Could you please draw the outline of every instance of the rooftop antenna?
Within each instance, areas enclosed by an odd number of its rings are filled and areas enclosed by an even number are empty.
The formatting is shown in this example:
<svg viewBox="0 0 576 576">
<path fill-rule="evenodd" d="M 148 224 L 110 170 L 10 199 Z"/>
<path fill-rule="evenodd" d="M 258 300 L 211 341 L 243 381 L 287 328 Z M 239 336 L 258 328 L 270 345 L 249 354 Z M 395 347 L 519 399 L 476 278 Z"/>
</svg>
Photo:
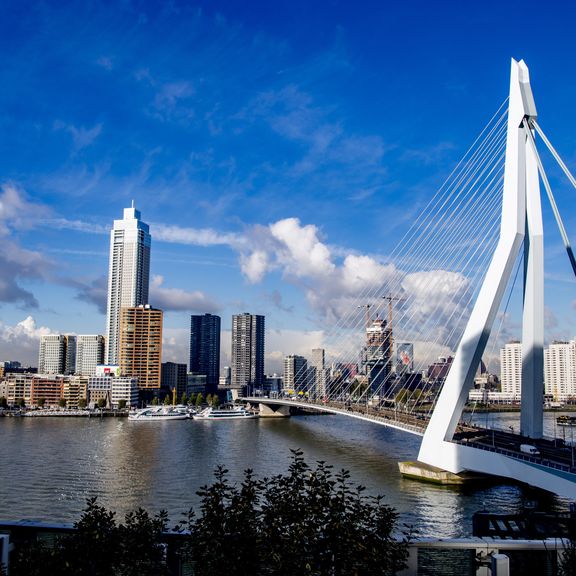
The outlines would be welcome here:
<svg viewBox="0 0 576 576">
<path fill-rule="evenodd" d="M 131 208 L 134 208 L 134 201 L 132 198 L 131 204 Z"/>
</svg>

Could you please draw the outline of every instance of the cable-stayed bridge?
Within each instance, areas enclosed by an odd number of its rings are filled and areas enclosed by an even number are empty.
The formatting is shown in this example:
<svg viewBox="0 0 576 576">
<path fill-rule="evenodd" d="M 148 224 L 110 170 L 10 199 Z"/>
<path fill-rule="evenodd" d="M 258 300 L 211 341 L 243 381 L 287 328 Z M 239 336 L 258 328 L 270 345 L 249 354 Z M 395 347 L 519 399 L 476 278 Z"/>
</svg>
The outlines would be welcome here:
<svg viewBox="0 0 576 576">
<path fill-rule="evenodd" d="M 295 371 L 290 398 L 267 398 L 251 396 L 246 400 L 260 404 L 262 413 L 287 414 L 290 408 L 299 407 L 357 418 L 422 436 L 418 461 L 454 473 L 469 471 L 508 477 L 576 499 L 576 471 L 573 448 L 543 437 L 544 253 L 540 182 L 545 190 L 568 256 L 567 261 L 576 275 L 576 261 L 535 141 L 537 136 L 575 188 L 576 182 L 537 122 L 537 113 L 526 64 L 512 60 L 510 93 L 434 197 L 417 213 L 410 197 L 406 197 L 406 211 L 413 223 L 384 262 L 360 259 L 346 270 L 350 295 L 328 303 L 333 322 L 325 337 L 325 346 L 332 368 L 329 373 L 318 359 L 311 371 L 306 365 Z M 462 413 L 483 358 L 490 362 L 504 337 L 509 306 L 518 306 L 522 315 L 521 416 L 520 433 L 486 430 L 463 422 Z M 405 352 L 397 366 L 394 350 Z M 433 364 L 438 355 L 446 357 L 442 364 Z M 382 224 L 394 231 L 394 222 Z M 425 379 L 421 375 L 431 365 Z"/>
</svg>

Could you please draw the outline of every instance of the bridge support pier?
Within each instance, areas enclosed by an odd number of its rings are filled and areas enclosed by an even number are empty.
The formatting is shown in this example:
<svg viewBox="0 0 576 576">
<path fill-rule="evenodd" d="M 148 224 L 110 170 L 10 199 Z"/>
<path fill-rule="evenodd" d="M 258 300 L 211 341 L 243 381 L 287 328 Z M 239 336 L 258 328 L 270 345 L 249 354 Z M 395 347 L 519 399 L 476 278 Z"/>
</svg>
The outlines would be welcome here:
<svg viewBox="0 0 576 576">
<path fill-rule="evenodd" d="M 261 403 L 259 405 L 260 417 L 290 417 L 290 407 L 283 405 L 272 405 Z"/>
<path fill-rule="evenodd" d="M 444 485 L 461 485 L 472 481 L 476 481 L 487 478 L 483 475 L 469 472 L 453 473 L 431 465 L 416 461 L 410 461 L 408 462 L 399 462 L 398 465 L 402 476 L 426 482 Z"/>
</svg>

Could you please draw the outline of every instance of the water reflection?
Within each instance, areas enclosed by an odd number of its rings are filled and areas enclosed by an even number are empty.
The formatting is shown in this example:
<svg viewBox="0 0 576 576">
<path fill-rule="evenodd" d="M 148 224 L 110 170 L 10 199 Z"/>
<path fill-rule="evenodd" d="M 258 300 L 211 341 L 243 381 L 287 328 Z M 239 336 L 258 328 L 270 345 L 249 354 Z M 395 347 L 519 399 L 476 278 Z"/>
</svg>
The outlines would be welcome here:
<svg viewBox="0 0 576 576">
<path fill-rule="evenodd" d="M 351 470 L 353 482 L 365 485 L 371 494 L 384 494 L 387 501 L 399 511 L 402 522 L 416 526 L 422 535 L 461 536 L 470 534 L 472 513 L 479 509 L 516 512 L 528 503 L 542 509 L 558 509 L 565 503 L 544 492 L 499 481 L 460 488 L 436 486 L 402 478 L 398 471 L 397 461 L 416 459 L 420 438 L 372 424 L 335 416 L 305 416 L 294 418 L 220 422 L 185 421 L 171 422 L 129 422 L 123 419 L 53 419 L 1 418 L 0 518 L 5 520 L 32 519 L 56 522 L 71 522 L 77 519 L 87 496 L 98 495 L 101 502 L 121 514 L 140 506 L 152 511 L 167 509 L 173 521 L 199 500 L 195 492 L 203 485 L 211 482 L 214 469 L 219 463 L 228 469 L 233 481 L 241 480 L 244 469 L 251 468 L 261 477 L 285 472 L 291 456 L 290 449 L 302 449 L 309 464 L 322 459 L 337 469 Z M 514 415 L 498 415 L 500 425 L 507 426 L 518 418 Z"/>
</svg>

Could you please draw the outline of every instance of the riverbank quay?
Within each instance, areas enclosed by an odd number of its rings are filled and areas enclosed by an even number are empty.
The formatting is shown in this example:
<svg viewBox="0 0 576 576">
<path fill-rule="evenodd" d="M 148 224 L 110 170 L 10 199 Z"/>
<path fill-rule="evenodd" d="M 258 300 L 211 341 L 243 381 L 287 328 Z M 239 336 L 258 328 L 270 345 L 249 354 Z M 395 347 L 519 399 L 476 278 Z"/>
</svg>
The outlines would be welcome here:
<svg viewBox="0 0 576 576">
<path fill-rule="evenodd" d="M 530 574 L 558 574 L 568 543 L 565 539 L 557 538 L 533 539 L 504 539 L 480 537 L 465 538 L 412 538 L 408 544 L 407 568 L 399 572 L 397 576 L 430 576 L 435 575 L 452 576 L 490 574 L 494 576 L 510 576 Z M 10 556 L 19 548 L 40 544 L 48 548 L 54 547 L 58 539 L 75 533 L 73 524 L 49 524 L 26 521 L 15 522 L 0 522 L 0 562 L 10 570 Z M 163 546 L 166 571 L 171 576 L 180 576 L 184 574 L 194 574 L 193 567 L 182 559 L 180 551 L 189 541 L 190 533 L 173 531 L 161 533 L 157 542 Z"/>
<path fill-rule="evenodd" d="M 127 417 L 129 412 L 125 410 L 85 409 L 87 410 L 77 409 L 37 409 L 35 410 L 6 410 L 0 411 L 0 417 L 32 417 L 36 418 L 43 417 L 53 417 L 62 418 L 66 417 L 81 418 Z"/>
</svg>

